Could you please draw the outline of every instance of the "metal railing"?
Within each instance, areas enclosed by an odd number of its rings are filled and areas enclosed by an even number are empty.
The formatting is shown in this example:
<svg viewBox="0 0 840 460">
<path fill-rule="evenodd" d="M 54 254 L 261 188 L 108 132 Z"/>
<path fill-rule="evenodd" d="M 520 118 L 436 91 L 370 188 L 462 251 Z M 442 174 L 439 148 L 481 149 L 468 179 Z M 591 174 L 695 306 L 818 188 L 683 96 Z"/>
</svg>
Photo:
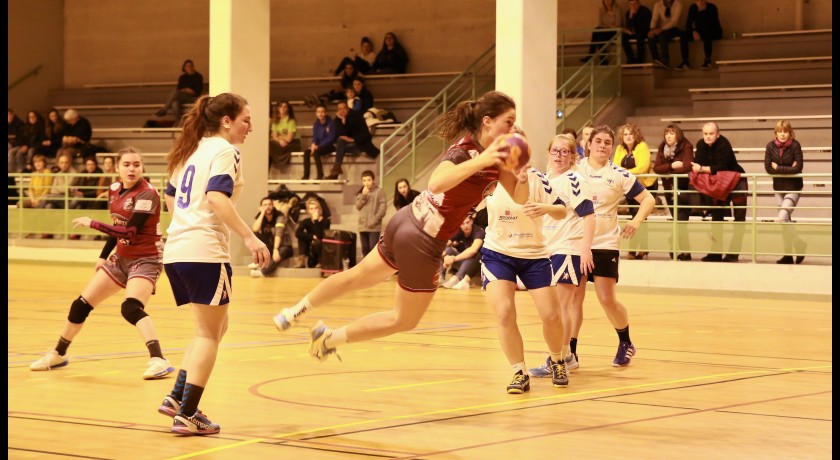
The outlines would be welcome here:
<svg viewBox="0 0 840 460">
<path fill-rule="evenodd" d="M 15 87 L 24 81 L 31 77 L 36 76 L 43 66 L 42 64 L 35 67 L 13 82 L 8 85 L 8 91 L 11 91 Z"/>
</svg>

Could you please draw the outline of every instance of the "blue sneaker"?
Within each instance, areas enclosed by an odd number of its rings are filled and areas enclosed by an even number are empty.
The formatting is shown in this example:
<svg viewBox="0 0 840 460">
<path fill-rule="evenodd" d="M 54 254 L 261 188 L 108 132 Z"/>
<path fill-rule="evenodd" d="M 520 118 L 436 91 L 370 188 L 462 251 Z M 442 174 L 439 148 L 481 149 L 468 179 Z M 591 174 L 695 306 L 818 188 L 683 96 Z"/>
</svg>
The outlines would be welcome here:
<svg viewBox="0 0 840 460">
<path fill-rule="evenodd" d="M 635 355 L 636 349 L 634 345 L 630 342 L 626 342 L 622 341 L 619 345 L 613 364 L 614 367 L 625 367 L 629 365 L 632 357 Z"/>
<path fill-rule="evenodd" d="M 529 377 L 527 374 L 523 374 L 521 370 L 514 374 L 512 381 L 508 385 L 506 389 L 508 394 L 522 394 L 530 390 L 530 386 Z"/>
<path fill-rule="evenodd" d="M 558 363 L 550 361 L 550 365 L 552 372 L 552 383 L 554 387 L 564 387 L 568 386 L 569 382 L 567 371 L 566 372 L 565 360 L 562 360 Z"/>
<path fill-rule="evenodd" d="M 551 360 L 550 355 L 546 360 L 544 364 L 538 367 L 529 369 L 528 371 L 531 376 L 537 378 L 545 378 L 552 377 Z"/>
</svg>

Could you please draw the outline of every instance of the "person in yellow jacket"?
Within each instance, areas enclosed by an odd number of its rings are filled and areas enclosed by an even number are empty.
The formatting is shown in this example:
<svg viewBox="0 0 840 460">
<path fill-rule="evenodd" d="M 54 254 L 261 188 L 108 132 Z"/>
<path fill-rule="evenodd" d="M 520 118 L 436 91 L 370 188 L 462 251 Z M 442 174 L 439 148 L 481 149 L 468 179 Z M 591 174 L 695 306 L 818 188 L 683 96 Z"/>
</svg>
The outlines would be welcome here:
<svg viewBox="0 0 840 460">
<path fill-rule="evenodd" d="M 627 170 L 634 175 L 653 173 L 650 149 L 637 125 L 629 123 L 619 128 L 618 133 L 621 139 L 615 150 L 613 163 Z M 646 233 L 642 232 L 630 243 L 631 250 L 628 254 L 628 259 L 644 259 L 649 252 L 637 252 L 632 249 L 636 247 L 647 248 Z M 658 187 L 658 181 L 656 177 L 638 177 L 639 182 L 653 194 Z M 638 211 L 638 206 L 632 206 L 630 210 L 631 218 L 635 218 Z"/>
</svg>

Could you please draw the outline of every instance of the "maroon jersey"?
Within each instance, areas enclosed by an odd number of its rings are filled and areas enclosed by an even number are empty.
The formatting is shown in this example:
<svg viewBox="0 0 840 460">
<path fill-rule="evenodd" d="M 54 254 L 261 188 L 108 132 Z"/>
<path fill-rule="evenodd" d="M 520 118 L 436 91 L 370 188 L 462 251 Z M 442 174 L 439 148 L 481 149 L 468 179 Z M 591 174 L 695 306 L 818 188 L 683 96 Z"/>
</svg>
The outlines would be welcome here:
<svg viewBox="0 0 840 460">
<path fill-rule="evenodd" d="M 413 213 L 427 233 L 438 240 L 447 241 L 458 231 L 464 219 L 476 205 L 480 203 L 485 196 L 491 194 L 499 179 L 499 169 L 493 165 L 474 174 L 451 189 L 443 193 L 433 194 L 427 189 L 412 202 Z M 472 139 L 471 135 L 467 135 L 451 146 L 442 157 L 440 161 L 449 161 L 457 165 L 471 159 L 480 154 L 483 149 Z"/>
<path fill-rule="evenodd" d="M 131 259 L 154 257 L 162 259 L 163 244 L 160 226 L 160 214 L 161 210 L 160 197 L 155 188 L 143 178 L 131 189 L 124 192 L 121 181 L 114 182 L 109 189 L 109 195 L 110 211 L 114 226 L 125 227 L 134 213 L 144 213 L 149 214 L 142 228 L 136 229 L 136 233 L 130 238 L 118 238 L 117 253 L 120 257 Z"/>
</svg>

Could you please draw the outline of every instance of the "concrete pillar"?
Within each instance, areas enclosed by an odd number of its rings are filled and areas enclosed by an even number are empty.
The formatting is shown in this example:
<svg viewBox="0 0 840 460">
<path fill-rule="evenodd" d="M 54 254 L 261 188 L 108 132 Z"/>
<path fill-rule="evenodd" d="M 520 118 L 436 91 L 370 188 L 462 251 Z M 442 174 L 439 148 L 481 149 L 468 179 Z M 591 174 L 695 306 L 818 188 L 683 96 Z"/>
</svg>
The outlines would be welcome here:
<svg viewBox="0 0 840 460">
<path fill-rule="evenodd" d="M 795 21 L 793 29 L 796 30 L 803 30 L 804 26 L 804 6 L 805 0 L 794 0 L 795 4 L 795 12 L 794 21 Z"/>
<path fill-rule="evenodd" d="M 244 144 L 237 146 L 242 155 L 242 165 L 245 184 L 236 202 L 237 211 L 247 224 L 251 224 L 260 199 L 267 194 L 268 166 L 270 49 L 270 0 L 210 0 L 210 56 L 209 95 L 229 92 L 241 95 L 248 101 L 252 115 L 253 130 Z M 244 265 L 252 261 L 250 253 L 238 235 L 231 235 L 231 265 Z"/>
<path fill-rule="evenodd" d="M 532 149 L 532 166 L 544 172 L 547 162 L 547 145 L 555 134 L 556 128 L 557 54 L 557 0 L 496 0 L 496 89 L 510 95 L 517 103 L 517 123 L 525 132 Z"/>
</svg>

